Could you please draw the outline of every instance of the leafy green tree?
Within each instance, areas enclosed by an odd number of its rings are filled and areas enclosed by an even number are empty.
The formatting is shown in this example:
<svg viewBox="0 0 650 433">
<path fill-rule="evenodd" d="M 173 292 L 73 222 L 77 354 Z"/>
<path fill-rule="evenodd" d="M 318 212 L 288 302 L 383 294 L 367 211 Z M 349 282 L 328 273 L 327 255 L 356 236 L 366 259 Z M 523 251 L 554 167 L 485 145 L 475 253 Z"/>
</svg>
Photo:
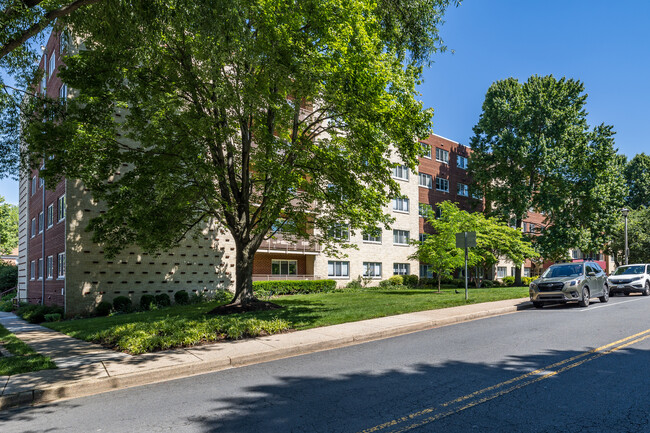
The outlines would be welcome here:
<svg viewBox="0 0 650 433">
<path fill-rule="evenodd" d="M 480 117 L 471 140 L 473 151 L 469 169 L 477 188 L 484 193 L 487 212 L 506 221 L 514 218 L 519 228 L 530 209 L 545 213 L 547 228 L 536 240 L 543 257 L 549 258 L 566 255 L 568 249 L 574 247 L 585 251 L 600 250 L 611 240 L 617 221 L 619 209 L 626 193 L 620 160 L 616 155 L 612 127 L 603 124 L 591 129 L 586 121 L 584 85 L 580 81 L 562 78 L 532 76 L 524 84 L 513 78 L 494 82 L 488 90 Z M 520 285 L 521 272 L 517 272 L 516 281 Z"/>
<path fill-rule="evenodd" d="M 216 222 L 231 232 L 236 248 L 236 288 L 233 304 L 253 302 L 252 269 L 253 256 L 278 219 L 284 220 L 283 234 L 312 239 L 334 249 L 338 241 L 329 229 L 344 222 L 352 232 L 392 221 L 381 209 L 389 197 L 399 195 L 388 158 L 396 156 L 413 168 L 421 151 L 415 138 L 425 136 L 431 125 L 431 110 L 424 110 L 415 89 L 421 78 L 422 68 L 433 52 L 442 48 L 437 27 L 449 0 L 409 0 L 359 1 L 329 0 L 281 1 L 219 0 L 208 2 L 162 0 L 124 7 L 120 2 L 107 0 L 76 12 L 71 29 L 84 36 L 86 50 L 68 58 L 60 76 L 78 95 L 64 104 L 33 98 L 24 131 L 30 165 L 38 164 L 41 154 L 52 155 L 42 173 L 49 185 L 60 176 L 81 179 L 96 198 L 105 202 L 107 212 L 91 222 L 95 241 L 103 243 L 109 255 L 132 243 L 152 252 L 168 248 L 206 223 Z"/>
<path fill-rule="evenodd" d="M 629 193 L 626 201 L 626 205 L 633 209 L 637 209 L 643 206 L 650 207 L 650 155 L 646 155 L 645 152 L 637 155 L 629 161 L 625 167 L 624 172 L 625 177 L 629 189 Z"/>
<path fill-rule="evenodd" d="M 638 209 L 630 211 L 628 215 L 628 233 L 629 263 L 646 263 L 650 262 L 650 207 L 642 207 Z M 625 231 L 623 218 L 621 217 L 615 236 L 610 246 L 610 252 L 612 253 L 617 266 L 619 266 L 625 263 Z"/>
<path fill-rule="evenodd" d="M 11 252 L 18 244 L 18 222 L 19 218 L 17 206 L 6 203 L 4 197 L 0 196 L 0 253 L 7 254 Z"/>
<path fill-rule="evenodd" d="M 17 286 L 18 278 L 18 270 L 17 266 L 0 260 L 0 292 L 13 288 Z"/>
</svg>

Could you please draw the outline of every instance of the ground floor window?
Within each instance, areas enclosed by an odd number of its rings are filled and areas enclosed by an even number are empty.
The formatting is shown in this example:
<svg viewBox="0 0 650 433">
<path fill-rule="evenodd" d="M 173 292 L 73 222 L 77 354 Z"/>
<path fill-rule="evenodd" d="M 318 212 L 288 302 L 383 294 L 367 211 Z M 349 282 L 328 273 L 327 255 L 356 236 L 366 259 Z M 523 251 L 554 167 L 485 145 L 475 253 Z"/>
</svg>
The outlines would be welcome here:
<svg viewBox="0 0 650 433">
<path fill-rule="evenodd" d="M 297 260 L 272 260 L 272 275 L 297 275 Z"/>
<path fill-rule="evenodd" d="M 363 267 L 364 271 L 363 276 L 366 277 L 382 277 L 381 264 L 380 262 L 363 262 Z"/>
<path fill-rule="evenodd" d="M 328 261 L 328 276 L 333 277 L 349 277 L 349 262 L 345 261 Z"/>
<path fill-rule="evenodd" d="M 505 278 L 507 275 L 507 267 L 497 267 L 497 278 Z"/>
<path fill-rule="evenodd" d="M 393 274 L 396 275 L 409 275 L 410 273 L 410 264 L 406 263 L 394 263 L 394 269 Z"/>
<path fill-rule="evenodd" d="M 57 267 L 58 277 L 62 279 L 65 275 L 65 253 L 59 253 L 57 257 Z"/>
<path fill-rule="evenodd" d="M 531 268 L 529 267 L 525 267 L 524 270 L 524 277 L 531 277 Z"/>
</svg>

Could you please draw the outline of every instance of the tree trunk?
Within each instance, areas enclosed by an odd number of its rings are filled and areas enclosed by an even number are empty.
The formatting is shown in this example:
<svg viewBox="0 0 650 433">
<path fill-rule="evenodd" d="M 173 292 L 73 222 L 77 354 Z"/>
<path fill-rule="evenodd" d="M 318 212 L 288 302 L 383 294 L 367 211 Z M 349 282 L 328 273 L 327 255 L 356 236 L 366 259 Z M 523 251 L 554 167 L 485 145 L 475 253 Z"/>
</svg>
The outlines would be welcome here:
<svg viewBox="0 0 650 433">
<path fill-rule="evenodd" d="M 441 278 L 440 274 L 437 275 L 438 283 L 438 293 L 441 293 Z"/>
<path fill-rule="evenodd" d="M 517 265 L 516 267 L 515 265 L 515 273 L 514 278 L 515 276 L 514 287 L 518 287 L 522 285 L 522 276 L 521 265 Z M 517 220 L 517 227 L 521 228 L 522 226 L 523 219 L 519 218 Z"/>
<path fill-rule="evenodd" d="M 253 283 L 252 279 L 254 252 L 251 251 L 250 245 L 243 246 L 236 242 L 236 254 L 235 275 L 236 279 L 235 284 L 235 293 L 233 299 L 231 300 L 231 304 L 246 304 L 256 300 L 253 291 Z"/>
</svg>

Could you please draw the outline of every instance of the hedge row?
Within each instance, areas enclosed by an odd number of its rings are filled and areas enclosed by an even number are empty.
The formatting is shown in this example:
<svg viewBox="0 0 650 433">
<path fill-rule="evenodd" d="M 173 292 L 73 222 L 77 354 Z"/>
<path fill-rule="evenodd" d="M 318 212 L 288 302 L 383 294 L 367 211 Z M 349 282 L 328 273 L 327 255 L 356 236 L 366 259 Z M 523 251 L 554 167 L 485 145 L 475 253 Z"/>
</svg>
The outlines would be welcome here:
<svg viewBox="0 0 650 433">
<path fill-rule="evenodd" d="M 325 292 L 329 292 L 336 289 L 336 281 L 332 280 L 279 280 L 277 281 L 259 281 L 253 282 L 253 289 L 256 296 L 284 295 L 293 294 L 301 294 Z"/>
</svg>

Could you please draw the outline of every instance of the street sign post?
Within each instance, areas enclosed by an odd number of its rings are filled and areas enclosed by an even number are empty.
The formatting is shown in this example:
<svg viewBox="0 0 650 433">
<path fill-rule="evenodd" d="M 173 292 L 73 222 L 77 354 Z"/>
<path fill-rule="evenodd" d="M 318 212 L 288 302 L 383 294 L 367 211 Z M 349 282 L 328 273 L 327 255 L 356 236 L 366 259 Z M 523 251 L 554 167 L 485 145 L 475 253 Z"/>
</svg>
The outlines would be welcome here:
<svg viewBox="0 0 650 433">
<path fill-rule="evenodd" d="M 475 247 L 477 246 L 476 239 L 476 232 L 462 232 L 456 234 L 456 248 L 463 248 L 465 253 L 465 300 L 468 300 L 468 248 Z"/>
</svg>

